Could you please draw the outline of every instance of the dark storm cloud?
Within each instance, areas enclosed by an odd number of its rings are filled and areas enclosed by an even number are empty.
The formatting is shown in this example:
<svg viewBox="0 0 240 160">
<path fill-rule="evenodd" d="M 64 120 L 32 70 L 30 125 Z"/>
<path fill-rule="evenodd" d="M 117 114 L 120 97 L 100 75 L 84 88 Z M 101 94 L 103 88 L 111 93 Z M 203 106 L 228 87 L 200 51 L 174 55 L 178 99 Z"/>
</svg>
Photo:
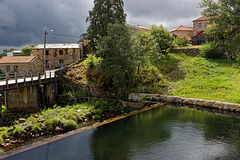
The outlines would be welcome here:
<svg viewBox="0 0 240 160">
<path fill-rule="evenodd" d="M 2 1 L 0 0 L 0 46 L 21 46 L 43 42 L 43 36 L 45 30 L 49 31 L 54 28 L 54 33 L 69 35 L 76 38 L 54 36 L 53 34 L 49 33 L 47 39 L 48 42 L 77 42 L 80 34 L 86 31 L 87 25 L 85 21 L 88 14 L 88 10 L 92 8 L 92 3 L 85 3 L 81 0 L 29 0 L 7 0 Z"/>
<path fill-rule="evenodd" d="M 78 37 L 81 33 L 85 32 L 88 25 L 86 22 L 86 18 L 88 15 L 88 11 L 92 9 L 94 0 L 0 0 L 0 53 L 3 48 L 7 49 L 11 47 L 19 48 L 19 47 L 43 42 L 44 31 L 54 29 L 54 32 L 47 35 L 47 43 L 67 42 L 66 43 L 78 41 Z M 200 9 L 196 7 L 199 0 L 124 0 L 125 4 L 125 11 L 127 14 L 127 23 L 132 24 L 138 24 L 148 26 L 155 24 L 159 25 L 162 24 L 169 29 L 181 24 L 183 25 L 192 26 L 192 20 L 200 16 Z M 55 33 L 73 36 L 77 38 L 59 37 L 52 35 Z"/>
</svg>

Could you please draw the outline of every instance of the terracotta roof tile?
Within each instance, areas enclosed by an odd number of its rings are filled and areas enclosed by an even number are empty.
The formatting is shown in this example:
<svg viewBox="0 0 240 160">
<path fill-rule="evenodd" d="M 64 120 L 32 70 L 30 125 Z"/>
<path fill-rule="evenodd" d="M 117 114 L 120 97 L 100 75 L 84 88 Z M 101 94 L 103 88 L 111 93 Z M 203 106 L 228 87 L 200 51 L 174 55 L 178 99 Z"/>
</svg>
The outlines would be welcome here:
<svg viewBox="0 0 240 160">
<path fill-rule="evenodd" d="M 12 57 L 4 57 L 0 59 L 0 64 L 3 63 L 1 64 L 10 63 L 28 63 L 33 61 L 38 57 L 36 56 L 14 56 Z"/>
<path fill-rule="evenodd" d="M 191 40 L 192 38 L 186 34 L 176 34 L 176 33 L 174 34 L 181 38 L 186 37 L 187 40 Z"/>
<path fill-rule="evenodd" d="M 176 29 L 171 30 L 171 32 L 178 31 L 193 31 L 193 27 L 188 27 L 181 25 L 175 28 Z"/>
<path fill-rule="evenodd" d="M 193 22 L 204 21 L 208 20 L 207 19 L 204 15 L 203 17 L 201 17 L 195 20 L 193 20 Z"/>
<path fill-rule="evenodd" d="M 150 31 L 150 28 L 139 25 L 136 26 L 136 27 L 145 31 Z"/>
</svg>

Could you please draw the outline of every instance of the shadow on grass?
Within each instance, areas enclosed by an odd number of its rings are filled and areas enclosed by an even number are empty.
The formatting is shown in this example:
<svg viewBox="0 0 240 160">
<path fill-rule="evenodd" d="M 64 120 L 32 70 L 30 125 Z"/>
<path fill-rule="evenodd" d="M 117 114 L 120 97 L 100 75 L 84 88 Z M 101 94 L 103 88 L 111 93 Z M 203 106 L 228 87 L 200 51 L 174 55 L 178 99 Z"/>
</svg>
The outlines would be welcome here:
<svg viewBox="0 0 240 160">
<path fill-rule="evenodd" d="M 162 74 L 167 76 L 170 80 L 174 81 L 178 81 L 179 80 L 184 79 L 186 74 L 182 68 L 180 68 L 179 64 L 181 61 L 180 59 L 176 58 L 177 57 L 172 55 L 174 54 L 170 54 L 166 55 L 160 55 L 160 58 L 154 58 L 151 62 L 151 64 L 157 68 Z M 179 55 L 180 57 L 184 57 L 184 55 L 180 54 Z"/>
</svg>

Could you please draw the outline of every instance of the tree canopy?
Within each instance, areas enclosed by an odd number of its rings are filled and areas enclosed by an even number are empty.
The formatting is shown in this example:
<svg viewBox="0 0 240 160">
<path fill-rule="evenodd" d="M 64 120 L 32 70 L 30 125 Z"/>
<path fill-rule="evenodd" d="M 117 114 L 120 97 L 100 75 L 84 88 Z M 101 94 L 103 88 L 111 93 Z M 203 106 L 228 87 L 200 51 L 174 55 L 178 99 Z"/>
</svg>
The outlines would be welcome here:
<svg viewBox="0 0 240 160">
<path fill-rule="evenodd" d="M 89 15 L 86 20 L 88 22 L 90 22 L 90 24 L 87 30 L 88 34 L 88 38 L 90 41 L 89 45 L 92 47 L 93 51 L 96 51 L 96 40 L 100 39 L 99 38 L 107 35 L 107 27 L 110 22 L 111 24 L 116 23 L 114 22 L 125 24 L 126 20 L 126 15 L 123 8 L 124 4 L 123 0 L 94 0 L 94 6 L 92 10 L 90 12 L 89 10 Z"/>
<path fill-rule="evenodd" d="M 107 35 L 99 39 L 97 49 L 98 49 L 96 54 L 97 56 L 102 58 L 102 60 L 100 64 L 100 69 L 104 75 L 105 75 L 111 79 L 113 83 L 112 84 L 113 88 L 112 89 L 116 94 L 117 96 L 121 96 L 125 94 L 131 82 L 131 79 L 134 73 L 132 61 L 132 56 L 133 56 L 131 48 L 132 44 L 131 43 L 131 35 L 128 28 L 123 24 L 119 23 L 114 23 L 116 24 L 109 24 L 108 26 Z"/>
<path fill-rule="evenodd" d="M 19 55 L 24 56 L 30 56 L 32 53 L 32 47 L 30 46 L 26 46 L 28 47 L 24 47 L 20 50 L 23 52 Z"/>
<path fill-rule="evenodd" d="M 224 50 L 225 54 L 230 58 L 235 59 L 239 58 L 240 46 L 240 0 L 202 0 L 200 4 L 200 7 L 204 8 L 202 14 L 207 17 L 211 24 L 211 27 L 206 30 L 207 35 L 211 37 L 213 39 L 222 39 L 223 41 L 221 45 Z"/>
<path fill-rule="evenodd" d="M 153 41 L 153 44 L 155 44 L 154 48 L 155 52 L 162 53 L 162 54 L 166 54 L 171 45 L 172 37 L 171 33 L 161 25 L 159 27 L 155 25 L 153 25 L 149 33 L 150 35 L 150 41 Z"/>
</svg>

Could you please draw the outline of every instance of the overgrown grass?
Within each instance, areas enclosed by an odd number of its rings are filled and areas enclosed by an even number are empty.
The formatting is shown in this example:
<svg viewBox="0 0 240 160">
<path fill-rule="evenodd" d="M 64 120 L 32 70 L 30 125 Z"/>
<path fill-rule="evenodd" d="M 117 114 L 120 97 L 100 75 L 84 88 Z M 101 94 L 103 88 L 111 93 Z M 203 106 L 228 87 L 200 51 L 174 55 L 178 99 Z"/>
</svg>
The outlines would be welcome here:
<svg viewBox="0 0 240 160">
<path fill-rule="evenodd" d="M 236 103 L 240 103 L 240 67 L 239 62 L 223 59 L 208 59 L 200 57 L 195 57 L 189 56 L 182 54 L 169 54 L 160 59 L 159 63 L 151 64 L 147 68 L 152 68 L 154 73 L 149 73 L 155 77 L 155 81 L 152 81 L 153 78 L 147 74 L 139 76 L 144 76 L 145 80 L 134 89 L 136 90 L 141 90 L 141 86 L 144 86 L 141 91 L 146 91 L 152 93 L 160 93 L 170 95 L 186 97 L 213 100 Z M 148 81 L 151 80 L 152 84 L 144 84 L 144 81 Z M 146 71 L 146 67 L 141 69 Z M 162 77 L 161 79 L 157 77 Z"/>
<path fill-rule="evenodd" d="M 21 124 L 17 119 L 12 126 L 6 127 L 0 127 L 0 144 L 2 144 L 5 139 L 14 137 L 19 138 L 30 137 L 35 134 L 38 135 L 41 133 L 62 132 L 70 131 L 78 128 L 78 124 L 92 119 L 96 121 L 103 120 L 106 118 L 105 114 L 111 113 L 115 113 L 115 115 L 120 115 L 118 114 L 127 113 L 137 109 L 129 107 L 122 107 L 119 103 L 115 102 L 110 102 L 103 100 L 98 101 L 93 101 L 80 104 L 69 105 L 63 108 L 56 105 L 52 108 L 45 109 L 38 113 L 33 113 L 27 117 Z"/>
</svg>

